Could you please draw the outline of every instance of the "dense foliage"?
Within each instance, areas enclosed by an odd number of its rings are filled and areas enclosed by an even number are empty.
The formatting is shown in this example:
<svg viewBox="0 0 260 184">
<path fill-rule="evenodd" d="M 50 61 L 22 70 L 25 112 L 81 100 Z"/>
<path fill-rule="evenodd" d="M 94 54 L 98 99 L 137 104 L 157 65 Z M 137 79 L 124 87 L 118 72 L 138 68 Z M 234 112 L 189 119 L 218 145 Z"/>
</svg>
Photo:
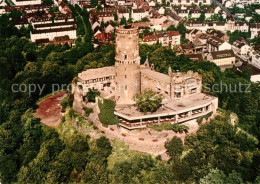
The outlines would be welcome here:
<svg viewBox="0 0 260 184">
<path fill-rule="evenodd" d="M 147 90 L 142 93 L 138 94 L 137 93 L 134 97 L 134 101 L 135 99 L 136 104 L 135 104 L 138 109 L 145 113 L 148 112 L 153 112 L 157 110 L 160 106 L 163 98 L 162 95 L 156 93 L 151 90 Z"/>
<path fill-rule="evenodd" d="M 105 126 L 117 124 L 119 123 L 118 117 L 114 115 L 115 106 L 115 102 L 111 101 L 113 100 L 106 99 L 102 99 L 104 100 L 99 100 L 98 104 L 99 110 L 100 108 L 99 119 L 102 123 Z"/>
<path fill-rule="evenodd" d="M 98 95 L 99 97 L 100 93 L 97 89 L 89 89 L 86 95 L 86 97 L 89 103 L 90 102 L 94 102 L 94 104 L 96 100 L 95 100 Z"/>
<path fill-rule="evenodd" d="M 260 9 L 260 5 L 259 3 L 257 4 L 253 4 L 249 3 L 251 4 L 246 4 L 245 3 L 244 8 L 239 8 L 238 6 L 232 7 L 234 8 L 229 8 L 229 9 L 233 14 L 240 13 L 244 13 L 246 15 L 251 15 L 252 17 L 249 22 L 250 23 L 256 22 L 260 22 L 260 15 L 254 10 Z M 242 20 L 239 21 L 246 21 L 243 17 Z M 239 20 L 238 17 L 237 19 Z"/>
<path fill-rule="evenodd" d="M 80 36 L 76 42 L 75 47 L 57 45 L 39 46 L 29 41 L 27 29 L 17 30 L 9 18 L 17 14 L 0 16 L 0 153 L 0 167 L 1 183 L 107 183 L 212 183 L 212 181 L 219 181 L 216 183 L 239 183 L 249 181 L 259 183 L 259 164 L 260 155 L 259 151 L 260 95 L 260 85 L 249 82 L 250 72 L 239 72 L 235 69 L 223 72 L 215 64 L 207 62 L 194 62 L 182 55 L 178 56 L 170 49 L 157 44 L 153 45 L 140 45 L 140 53 L 142 64 L 149 55 L 149 62 L 155 66 L 155 70 L 167 74 L 169 66 L 175 71 L 185 72 L 189 70 L 199 73 L 203 77 L 204 91 L 219 98 L 219 106 L 225 110 L 214 120 L 201 126 L 197 134 L 190 134 L 184 141 L 183 147 L 180 140 L 175 138 L 167 143 L 168 152 L 173 158 L 168 162 L 163 162 L 158 158 L 154 158 L 150 155 L 132 152 L 128 155 L 126 151 L 120 152 L 122 147 L 111 146 L 109 140 L 104 137 L 91 141 L 87 135 L 78 132 L 71 124 L 81 118 L 70 109 L 71 101 L 68 96 L 62 105 L 67 110 L 60 126 L 56 129 L 49 128 L 40 123 L 40 120 L 34 117 L 34 113 L 37 106 L 36 102 L 41 97 L 54 91 L 67 87 L 78 73 L 86 69 L 114 65 L 115 50 L 114 45 L 105 45 L 93 49 L 91 29 L 88 19 L 88 12 L 77 7 L 72 7 L 73 13 L 77 20 L 77 30 Z M 114 104 L 108 101 L 99 104 L 101 109 L 100 117 L 105 125 L 119 122 L 113 114 Z M 224 90 L 219 86 L 212 87 L 221 83 L 233 87 L 241 85 L 241 91 Z M 239 121 L 233 126 L 230 122 L 230 115 L 228 110 L 235 112 L 238 116 Z M 36 84 L 37 88 L 33 91 L 29 91 L 30 84 Z M 115 158 L 113 164 L 109 165 L 108 161 L 111 157 Z M 19 92 L 19 87 L 24 84 L 23 90 Z"/>
<path fill-rule="evenodd" d="M 235 41 L 240 37 L 242 37 L 248 40 L 249 41 L 250 41 L 249 39 L 251 38 L 251 34 L 250 33 L 252 32 L 242 32 L 237 30 L 231 33 L 229 30 L 227 33 L 227 34 L 229 37 L 229 43 L 232 44 L 233 44 L 234 40 Z"/>
<path fill-rule="evenodd" d="M 174 131 L 176 133 L 188 133 L 189 127 L 185 125 L 176 123 L 175 124 L 167 123 L 163 123 L 165 124 L 157 125 L 151 125 L 148 127 L 152 128 L 157 131 L 170 130 Z"/>
</svg>

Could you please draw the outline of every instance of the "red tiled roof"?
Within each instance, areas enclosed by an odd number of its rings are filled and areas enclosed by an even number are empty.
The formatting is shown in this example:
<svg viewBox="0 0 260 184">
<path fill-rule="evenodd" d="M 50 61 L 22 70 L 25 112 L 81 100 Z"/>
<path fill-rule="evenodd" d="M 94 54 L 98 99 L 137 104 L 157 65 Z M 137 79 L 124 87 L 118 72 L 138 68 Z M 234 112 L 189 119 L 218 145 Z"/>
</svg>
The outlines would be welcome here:
<svg viewBox="0 0 260 184">
<path fill-rule="evenodd" d="M 144 5 L 143 4 L 142 9 L 149 10 L 150 9 L 149 5 Z"/>
<path fill-rule="evenodd" d="M 177 36 L 181 34 L 177 31 L 171 31 L 166 33 L 168 34 L 166 35 L 171 36 Z"/>
<path fill-rule="evenodd" d="M 157 41 L 157 39 L 156 35 L 146 35 L 148 36 L 143 36 L 143 42 Z"/>
<path fill-rule="evenodd" d="M 107 33 L 101 32 L 103 33 L 99 33 L 95 36 L 97 40 L 98 39 L 100 41 L 112 41 L 112 37 L 111 33 Z"/>
</svg>

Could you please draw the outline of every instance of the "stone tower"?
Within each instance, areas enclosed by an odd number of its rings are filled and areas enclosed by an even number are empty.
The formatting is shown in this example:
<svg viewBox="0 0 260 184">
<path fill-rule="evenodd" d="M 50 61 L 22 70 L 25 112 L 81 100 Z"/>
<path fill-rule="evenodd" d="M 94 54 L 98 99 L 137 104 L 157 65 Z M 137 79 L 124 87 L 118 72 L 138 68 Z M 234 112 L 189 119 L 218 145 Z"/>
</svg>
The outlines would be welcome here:
<svg viewBox="0 0 260 184">
<path fill-rule="evenodd" d="M 116 73 L 115 77 L 116 87 L 116 92 L 115 99 L 117 104 L 134 104 L 133 98 L 135 94 L 140 93 L 141 89 L 140 84 L 140 68 L 139 45 L 139 38 L 138 29 L 130 26 L 121 26 L 116 28 L 116 46 L 115 67 Z"/>
</svg>

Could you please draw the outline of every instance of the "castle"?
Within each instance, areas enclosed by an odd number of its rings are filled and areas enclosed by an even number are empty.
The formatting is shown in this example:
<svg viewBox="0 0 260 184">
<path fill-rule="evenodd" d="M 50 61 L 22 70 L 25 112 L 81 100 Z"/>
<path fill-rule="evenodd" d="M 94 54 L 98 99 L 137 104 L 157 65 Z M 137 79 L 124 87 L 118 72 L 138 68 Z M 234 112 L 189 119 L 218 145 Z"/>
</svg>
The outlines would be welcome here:
<svg viewBox="0 0 260 184">
<path fill-rule="evenodd" d="M 77 86 L 81 91 L 77 94 L 82 102 L 84 102 L 84 98 L 89 90 L 90 89 L 96 89 L 100 91 L 102 98 L 106 98 L 114 100 L 116 104 L 115 114 L 120 118 L 120 126 L 130 129 L 142 128 L 152 123 L 161 123 L 168 122 L 172 123 L 181 122 L 196 118 L 211 112 L 215 113 L 218 106 L 218 99 L 214 97 L 201 93 L 202 83 L 202 79 L 200 75 L 191 71 L 184 73 L 178 72 L 174 74 L 169 66 L 168 75 L 160 73 L 155 71 L 153 65 L 149 66 L 148 57 L 143 65 L 140 64 L 139 47 L 139 41 L 138 28 L 127 26 L 121 26 L 116 28 L 116 47 L 115 66 L 106 67 L 95 69 L 90 69 L 78 74 Z M 142 92 L 149 89 L 163 95 L 164 99 L 160 108 L 156 112 L 145 114 L 137 110 L 133 99 L 134 95 Z"/>
</svg>

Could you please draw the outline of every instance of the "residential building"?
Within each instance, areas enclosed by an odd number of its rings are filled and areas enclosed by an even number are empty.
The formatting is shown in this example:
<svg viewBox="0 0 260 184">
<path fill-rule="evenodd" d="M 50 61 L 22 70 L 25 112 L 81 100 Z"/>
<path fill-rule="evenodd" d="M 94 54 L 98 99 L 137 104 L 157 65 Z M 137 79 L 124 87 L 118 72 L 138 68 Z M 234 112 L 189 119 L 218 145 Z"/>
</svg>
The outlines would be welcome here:
<svg viewBox="0 0 260 184">
<path fill-rule="evenodd" d="M 258 36 L 258 35 L 260 31 L 260 23 L 252 23 L 250 27 L 251 36 L 251 40 L 252 39 Z"/>
<path fill-rule="evenodd" d="M 253 51 L 249 53 L 250 56 L 249 63 L 259 69 L 260 69 L 260 53 L 256 51 Z"/>
<path fill-rule="evenodd" d="M 175 27 L 177 27 L 179 23 L 183 21 L 183 18 L 179 16 L 174 12 L 172 11 L 168 11 L 167 15 L 167 19 L 172 22 Z"/>
<path fill-rule="evenodd" d="M 223 51 L 218 51 L 210 52 L 207 56 L 207 60 L 211 62 L 213 62 L 218 66 L 229 66 L 231 67 L 234 63 L 235 65 L 235 55 L 233 51 L 231 50 L 221 50 Z"/>
<path fill-rule="evenodd" d="M 185 56 L 194 61 L 203 61 L 204 60 L 202 54 L 200 53 L 196 54 L 186 54 Z"/>
<path fill-rule="evenodd" d="M 192 30 L 187 30 L 185 34 L 185 39 L 190 40 L 188 41 L 193 42 L 198 39 L 201 35 L 202 34 L 204 34 L 202 32 L 196 29 L 190 29 Z"/>
<path fill-rule="evenodd" d="M 210 52 L 216 51 L 231 50 L 231 44 L 230 44 L 227 42 L 215 36 L 209 36 L 207 40 L 207 50 Z"/>
<path fill-rule="evenodd" d="M 36 42 L 38 40 L 44 39 L 48 39 L 52 42 L 55 37 L 60 37 L 66 35 L 72 40 L 77 38 L 76 31 L 76 23 L 73 21 L 68 21 L 62 20 L 64 21 L 59 21 L 52 23 L 53 22 L 51 20 L 49 21 L 46 20 L 45 22 L 51 22 L 51 23 L 41 23 L 43 22 L 37 23 L 33 22 L 33 29 L 30 33 L 31 40 L 32 42 Z"/>
<path fill-rule="evenodd" d="M 14 5 L 19 6 L 34 5 L 38 5 L 42 3 L 42 0 L 14 0 L 12 1 Z"/>
<path fill-rule="evenodd" d="M 142 38 L 143 43 L 146 43 L 150 45 L 153 44 L 157 43 L 157 41 L 163 45 L 164 46 L 170 46 L 172 49 L 175 46 L 180 45 L 180 35 L 178 31 L 168 31 L 170 32 L 157 33 L 150 35 L 143 36 L 143 40 Z"/>
<path fill-rule="evenodd" d="M 194 4 L 199 5 L 201 4 L 206 5 L 210 5 L 211 3 L 211 1 L 209 0 L 175 0 L 171 3 L 177 5 L 190 5 Z"/>
<path fill-rule="evenodd" d="M 235 25 L 235 30 L 237 30 L 243 32 L 248 32 L 249 31 L 249 27 L 248 23 L 244 22 L 236 22 Z"/>
<path fill-rule="evenodd" d="M 227 42 L 229 42 L 229 36 L 223 32 L 218 30 L 212 29 L 208 29 L 206 32 L 207 35 L 214 36 L 219 38 Z"/>
<path fill-rule="evenodd" d="M 158 39 L 156 35 L 154 34 L 150 35 L 143 36 L 142 41 L 142 42 L 147 44 L 150 45 L 157 43 Z"/>
<path fill-rule="evenodd" d="M 149 12 L 148 12 L 143 9 L 133 9 L 132 12 L 132 17 L 133 21 L 140 21 L 142 18 L 147 17 L 149 16 Z"/>
<path fill-rule="evenodd" d="M 232 45 L 232 50 L 233 50 L 235 54 L 239 55 L 246 56 L 250 50 L 251 47 L 245 42 L 247 41 L 242 40 L 241 42 L 241 39 L 239 39 L 235 41 Z"/>
<path fill-rule="evenodd" d="M 107 33 L 103 32 L 102 33 L 98 33 L 95 37 L 95 39 L 98 41 L 94 42 L 99 45 L 110 43 L 112 42 L 112 37 L 111 33 Z"/>
</svg>

